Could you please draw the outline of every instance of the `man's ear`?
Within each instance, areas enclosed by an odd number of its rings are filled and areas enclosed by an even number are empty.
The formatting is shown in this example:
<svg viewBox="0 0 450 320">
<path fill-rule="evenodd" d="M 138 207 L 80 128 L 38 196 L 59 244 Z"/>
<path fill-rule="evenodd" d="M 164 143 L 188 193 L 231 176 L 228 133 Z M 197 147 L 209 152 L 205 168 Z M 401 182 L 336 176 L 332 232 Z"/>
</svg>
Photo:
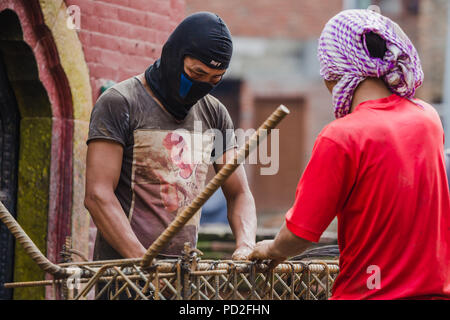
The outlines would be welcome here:
<svg viewBox="0 0 450 320">
<path fill-rule="evenodd" d="M 324 78 L 324 82 L 326 86 L 330 93 L 332 93 L 334 87 L 337 83 L 337 81 L 333 81 L 325 80 Z"/>
</svg>

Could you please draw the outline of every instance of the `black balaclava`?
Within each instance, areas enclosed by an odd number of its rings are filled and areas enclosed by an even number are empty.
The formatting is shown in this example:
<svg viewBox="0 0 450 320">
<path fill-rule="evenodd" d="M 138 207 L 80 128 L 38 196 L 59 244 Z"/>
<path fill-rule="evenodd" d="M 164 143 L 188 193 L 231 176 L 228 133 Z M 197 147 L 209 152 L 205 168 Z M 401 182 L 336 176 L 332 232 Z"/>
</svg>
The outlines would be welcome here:
<svg viewBox="0 0 450 320">
<path fill-rule="evenodd" d="M 231 58 L 233 49 L 231 35 L 223 20 L 215 14 L 207 12 L 199 12 L 186 17 L 173 32 L 163 47 L 161 57 L 145 71 L 145 79 L 154 93 L 168 111 L 178 120 L 183 120 L 187 115 L 191 107 L 210 92 L 216 86 L 206 82 L 194 81 L 184 71 L 184 56 L 190 56 L 199 60 L 209 67 L 216 69 L 227 69 Z"/>
</svg>

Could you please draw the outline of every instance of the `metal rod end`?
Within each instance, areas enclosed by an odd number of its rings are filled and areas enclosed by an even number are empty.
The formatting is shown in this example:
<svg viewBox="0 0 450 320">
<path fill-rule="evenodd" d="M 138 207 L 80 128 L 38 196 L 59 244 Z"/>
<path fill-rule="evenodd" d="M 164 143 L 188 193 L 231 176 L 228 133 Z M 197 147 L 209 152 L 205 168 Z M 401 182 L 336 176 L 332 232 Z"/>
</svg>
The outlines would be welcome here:
<svg viewBox="0 0 450 320">
<path fill-rule="evenodd" d="M 288 114 L 290 113 L 289 109 L 285 106 L 284 105 L 280 105 L 279 108 L 281 110 L 285 113 Z"/>
</svg>

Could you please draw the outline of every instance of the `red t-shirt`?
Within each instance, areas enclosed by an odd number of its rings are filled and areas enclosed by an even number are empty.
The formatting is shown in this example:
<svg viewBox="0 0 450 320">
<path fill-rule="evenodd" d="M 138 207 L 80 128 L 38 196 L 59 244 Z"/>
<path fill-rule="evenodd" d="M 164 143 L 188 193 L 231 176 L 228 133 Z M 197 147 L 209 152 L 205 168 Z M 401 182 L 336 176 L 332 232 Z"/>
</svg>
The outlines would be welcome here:
<svg viewBox="0 0 450 320">
<path fill-rule="evenodd" d="M 355 299 L 450 298 L 450 199 L 444 163 L 444 135 L 439 116 L 433 107 L 423 101 L 415 100 L 416 104 L 395 94 L 386 98 L 364 102 L 356 107 L 352 113 L 329 124 L 319 135 L 314 147 L 311 159 L 298 184 L 295 203 L 285 216 L 288 229 L 299 237 L 316 242 L 336 215 L 338 219 L 338 240 L 340 251 L 340 272 L 332 290 L 332 299 Z"/>
</svg>

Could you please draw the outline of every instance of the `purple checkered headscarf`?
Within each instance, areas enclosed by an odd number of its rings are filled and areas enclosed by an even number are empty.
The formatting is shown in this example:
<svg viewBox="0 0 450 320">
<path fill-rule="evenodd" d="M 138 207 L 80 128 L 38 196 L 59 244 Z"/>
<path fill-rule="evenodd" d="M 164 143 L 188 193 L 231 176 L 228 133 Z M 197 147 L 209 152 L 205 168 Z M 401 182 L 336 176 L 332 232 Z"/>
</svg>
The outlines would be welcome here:
<svg viewBox="0 0 450 320">
<path fill-rule="evenodd" d="M 355 90 L 362 81 L 369 77 L 382 78 L 392 92 L 402 97 L 412 98 L 416 90 L 422 83 L 424 77 L 418 53 L 410 40 L 398 25 L 388 18 L 374 11 L 368 10 L 345 10 L 334 17 L 327 23 L 319 39 L 318 56 L 320 63 L 320 73 L 323 78 L 330 81 L 338 81 L 332 92 L 334 109 L 336 118 L 342 118 L 350 112 L 352 98 Z M 365 34 L 371 32 L 376 33 L 386 41 L 387 51 L 383 59 L 371 57 L 366 47 L 365 40 Z"/>
</svg>

